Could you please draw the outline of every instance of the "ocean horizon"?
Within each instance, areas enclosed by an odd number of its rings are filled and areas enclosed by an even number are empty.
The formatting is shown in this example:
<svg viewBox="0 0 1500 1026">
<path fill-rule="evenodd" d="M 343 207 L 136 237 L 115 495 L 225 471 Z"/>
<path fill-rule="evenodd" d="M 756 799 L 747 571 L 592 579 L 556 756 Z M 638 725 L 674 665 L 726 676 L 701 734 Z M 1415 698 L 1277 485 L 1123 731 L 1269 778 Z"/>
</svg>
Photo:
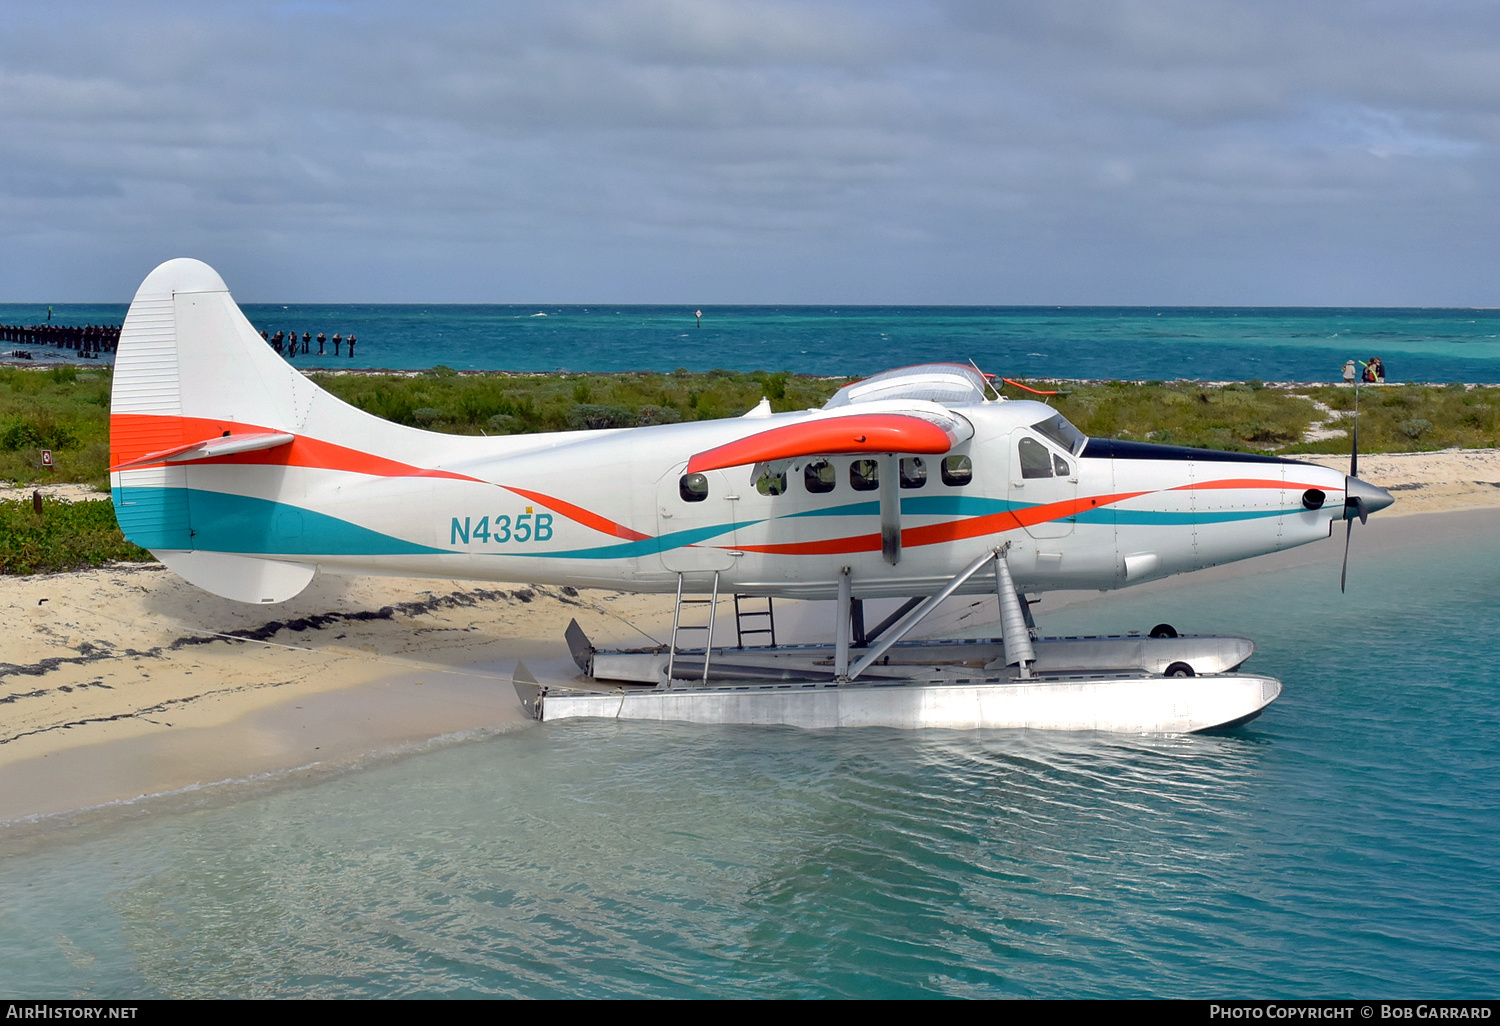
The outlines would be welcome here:
<svg viewBox="0 0 1500 1026">
<path fill-rule="evenodd" d="M 1381 356 L 1390 381 L 1500 383 L 1500 308 L 1371 308 L 951 306 L 739 306 L 491 304 L 256 304 L 242 306 L 256 329 L 327 335 L 322 357 L 314 340 L 295 361 L 304 368 L 417 370 L 442 365 L 461 370 L 544 372 L 763 370 L 827 376 L 854 376 L 917 363 L 973 360 L 985 371 L 1012 377 L 1068 379 L 1337 381 L 1344 361 Z M 127 304 L 52 304 L 56 323 L 122 323 Z M 45 320 L 47 304 L 0 304 L 0 324 L 32 324 Z M 356 358 L 332 355 L 333 334 L 357 336 Z"/>
</svg>

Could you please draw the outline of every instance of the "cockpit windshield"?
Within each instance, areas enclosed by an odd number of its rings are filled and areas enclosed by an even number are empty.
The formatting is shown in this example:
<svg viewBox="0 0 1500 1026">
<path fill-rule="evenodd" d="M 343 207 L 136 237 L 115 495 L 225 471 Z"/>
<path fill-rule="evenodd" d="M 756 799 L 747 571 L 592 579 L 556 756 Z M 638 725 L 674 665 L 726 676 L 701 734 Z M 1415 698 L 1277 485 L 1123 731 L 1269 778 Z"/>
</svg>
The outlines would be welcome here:
<svg viewBox="0 0 1500 1026">
<path fill-rule="evenodd" d="M 1080 455 L 1087 441 L 1087 437 L 1058 413 L 1050 418 L 1031 425 L 1031 429 L 1059 445 L 1076 457 Z"/>
</svg>

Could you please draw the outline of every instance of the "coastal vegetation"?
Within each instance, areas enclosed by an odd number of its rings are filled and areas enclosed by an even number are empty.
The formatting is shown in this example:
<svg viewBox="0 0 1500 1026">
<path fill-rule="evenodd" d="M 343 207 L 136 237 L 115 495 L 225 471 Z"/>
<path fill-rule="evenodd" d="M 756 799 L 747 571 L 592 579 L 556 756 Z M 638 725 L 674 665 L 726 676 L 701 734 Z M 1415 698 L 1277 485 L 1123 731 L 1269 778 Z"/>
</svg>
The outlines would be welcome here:
<svg viewBox="0 0 1500 1026">
<path fill-rule="evenodd" d="M 421 373 L 316 373 L 311 379 L 346 402 L 390 421 L 441 432 L 497 435 L 660 424 L 738 416 L 767 398 L 775 412 L 818 407 L 849 379 L 735 371 L 589 374 L 471 373 L 440 367 Z M 1005 384 L 1006 397 L 1045 400 L 1089 435 L 1238 451 L 1285 454 L 1346 453 L 1355 393 L 1350 387 L 1232 382 L 1027 381 L 1030 387 L 1059 394 L 1040 397 Z M 105 367 L 0 368 L 0 480 L 22 486 L 79 481 L 107 489 L 111 368 Z M 1500 447 L 1500 387 L 1453 385 L 1391 385 L 1359 389 L 1359 432 L 1364 453 Z M 120 537 L 107 499 L 68 504 L 46 498 L 40 517 L 28 500 L 0 502 L 0 572 L 14 574 L 97 565 L 108 560 L 150 558 Z M 53 467 L 43 467 L 43 449 L 52 451 Z"/>
<path fill-rule="evenodd" d="M 149 552 L 126 541 L 117 525 L 112 504 L 108 499 L 69 502 L 43 495 L 39 513 L 31 499 L 0 500 L 0 574 L 20 575 L 81 569 L 118 561 L 145 562 L 154 559 Z"/>
</svg>

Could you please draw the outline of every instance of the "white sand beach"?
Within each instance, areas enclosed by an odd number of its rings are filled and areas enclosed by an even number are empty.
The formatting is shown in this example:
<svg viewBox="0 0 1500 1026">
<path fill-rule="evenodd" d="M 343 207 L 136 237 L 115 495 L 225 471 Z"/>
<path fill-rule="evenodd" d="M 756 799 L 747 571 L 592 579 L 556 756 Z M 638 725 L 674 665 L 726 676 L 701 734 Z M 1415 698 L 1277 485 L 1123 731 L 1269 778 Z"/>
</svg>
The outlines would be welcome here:
<svg viewBox="0 0 1500 1026">
<path fill-rule="evenodd" d="M 435 580 L 320 577 L 298 598 L 274 608 L 241 605 L 203 593 L 158 565 L 122 565 L 87 572 L 0 578 L 0 824 L 264 774 L 326 770 L 369 755 L 457 733 L 504 729 L 526 723 L 508 678 L 515 661 L 566 659 L 563 629 L 575 617 L 597 644 L 648 643 L 633 625 L 662 639 L 671 617 L 671 597 Z M 1500 508 L 1500 450 L 1361 456 L 1361 477 L 1392 490 L 1399 501 L 1364 528 L 1380 536 L 1413 537 L 1407 515 L 1440 514 Z M 1279 560 L 1337 559 L 1342 546 L 1317 545 L 1204 572 L 1213 574 L 1266 572 Z M 79 486 L 48 486 L 43 492 L 82 498 Z M 1314 461 L 1346 470 L 1347 457 L 1314 457 Z M 254 641 L 223 637 L 234 631 L 248 632 Z"/>
</svg>

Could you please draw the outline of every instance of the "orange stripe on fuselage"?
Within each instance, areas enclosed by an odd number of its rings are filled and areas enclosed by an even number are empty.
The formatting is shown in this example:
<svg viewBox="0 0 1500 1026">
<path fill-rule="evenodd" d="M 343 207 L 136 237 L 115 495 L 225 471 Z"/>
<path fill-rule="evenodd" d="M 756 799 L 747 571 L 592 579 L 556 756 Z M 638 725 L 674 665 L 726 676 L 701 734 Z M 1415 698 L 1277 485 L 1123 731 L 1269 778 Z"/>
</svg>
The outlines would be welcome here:
<svg viewBox="0 0 1500 1026">
<path fill-rule="evenodd" d="M 231 465 L 293 466 L 341 471 L 383 477 L 432 477 L 488 483 L 467 475 L 418 467 L 303 435 L 296 435 L 293 441 L 278 448 L 174 462 L 174 466 Z M 179 444 L 223 436 L 226 431 L 235 434 L 277 431 L 282 429 L 214 419 L 135 414 L 111 415 L 111 465 L 118 465 L 159 450 L 143 446 L 144 440 L 175 436 Z M 116 438 L 123 447 L 115 450 Z"/>
<path fill-rule="evenodd" d="M 511 486 L 499 486 L 531 500 L 596 531 L 630 541 L 640 541 L 648 539 L 653 536 L 636 531 L 578 506 L 545 494 Z"/>
<path fill-rule="evenodd" d="M 901 533 L 903 548 L 937 544 L 1009 531 L 1075 515 L 1081 512 L 1151 493 L 1147 490 L 1069 500 L 930 525 L 904 529 Z M 800 555 L 827 555 L 880 550 L 882 537 L 876 533 L 844 538 L 819 541 L 765 545 L 732 546 L 735 550 L 769 554 Z"/>
<path fill-rule="evenodd" d="M 1270 479 L 1222 479 L 1218 480 L 1190 483 L 1166 489 L 1167 491 L 1188 490 L 1231 489 L 1307 489 L 1316 488 L 1321 489 L 1327 486 L 1288 481 L 1284 482 Z"/>
</svg>

